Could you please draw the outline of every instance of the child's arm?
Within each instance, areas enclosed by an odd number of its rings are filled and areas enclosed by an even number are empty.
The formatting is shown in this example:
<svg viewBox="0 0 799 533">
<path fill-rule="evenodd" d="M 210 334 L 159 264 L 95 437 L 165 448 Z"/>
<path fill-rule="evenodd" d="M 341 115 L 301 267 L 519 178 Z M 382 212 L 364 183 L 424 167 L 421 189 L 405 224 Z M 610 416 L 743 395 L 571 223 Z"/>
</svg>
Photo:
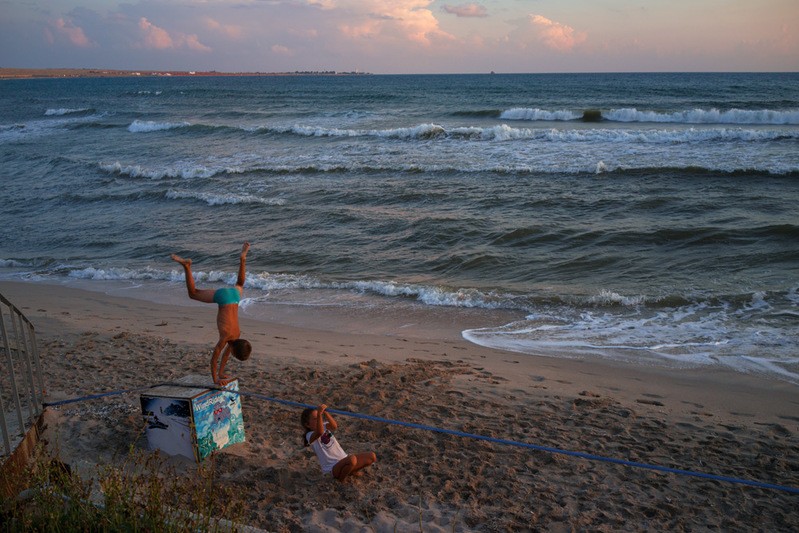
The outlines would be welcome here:
<svg viewBox="0 0 799 533">
<path fill-rule="evenodd" d="M 323 416 L 322 414 L 326 408 L 326 404 L 321 404 L 317 409 L 317 414 L 314 427 L 312 432 L 309 438 L 308 438 L 306 433 L 307 444 L 310 444 L 317 440 L 324 432 Z"/>
<path fill-rule="evenodd" d="M 308 444 L 312 443 L 325 433 L 325 428 L 324 424 L 325 418 L 328 422 L 328 427 L 331 431 L 335 431 L 337 428 L 337 424 L 330 414 L 326 412 L 327 407 L 325 404 L 321 404 L 317 409 L 316 424 L 310 437 L 308 440 Z"/>
<path fill-rule="evenodd" d="M 220 339 L 214 349 L 211 361 L 211 373 L 214 384 L 220 385 L 221 375 L 230 354 L 230 347 L 225 340 Z M 219 362 L 219 358 L 222 354 L 222 363 L 220 369 Z M 222 352 L 224 348 L 224 354 Z"/>
<path fill-rule="evenodd" d="M 320 434 L 324 432 L 323 423 L 323 416 L 327 419 L 329 430 L 333 431 L 337 430 L 337 423 L 330 414 L 326 411 L 327 407 L 324 403 L 319 407 L 318 426 L 322 428 Z"/>
<path fill-rule="evenodd" d="M 232 348 L 230 344 L 226 344 L 226 345 L 222 354 L 222 358 L 219 366 L 218 375 L 219 381 L 219 385 L 224 386 L 228 384 L 231 380 L 224 372 L 225 368 L 230 356 Z"/>
</svg>

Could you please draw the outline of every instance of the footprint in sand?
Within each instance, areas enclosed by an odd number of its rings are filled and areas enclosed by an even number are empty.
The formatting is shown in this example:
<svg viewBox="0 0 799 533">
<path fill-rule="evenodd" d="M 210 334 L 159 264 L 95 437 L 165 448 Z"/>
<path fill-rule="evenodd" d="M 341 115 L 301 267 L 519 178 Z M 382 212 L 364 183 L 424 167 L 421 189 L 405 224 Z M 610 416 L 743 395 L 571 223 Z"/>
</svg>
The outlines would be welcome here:
<svg viewBox="0 0 799 533">
<path fill-rule="evenodd" d="M 637 399 L 636 402 L 639 403 L 648 405 L 659 406 L 663 406 L 665 405 L 661 402 L 656 400 L 644 399 Z"/>
</svg>

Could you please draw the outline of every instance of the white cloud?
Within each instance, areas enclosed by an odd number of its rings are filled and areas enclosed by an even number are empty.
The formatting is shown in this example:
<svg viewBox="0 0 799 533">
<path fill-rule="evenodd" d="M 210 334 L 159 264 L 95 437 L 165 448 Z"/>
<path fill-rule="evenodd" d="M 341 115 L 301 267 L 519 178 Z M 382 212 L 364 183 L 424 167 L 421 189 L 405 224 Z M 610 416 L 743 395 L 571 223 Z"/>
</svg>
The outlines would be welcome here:
<svg viewBox="0 0 799 533">
<path fill-rule="evenodd" d="M 470 18 L 483 18 L 488 16 L 488 13 L 485 7 L 479 4 L 473 3 L 456 6 L 446 5 L 442 6 L 442 10 L 447 13 L 456 15 L 457 17 Z"/>
</svg>

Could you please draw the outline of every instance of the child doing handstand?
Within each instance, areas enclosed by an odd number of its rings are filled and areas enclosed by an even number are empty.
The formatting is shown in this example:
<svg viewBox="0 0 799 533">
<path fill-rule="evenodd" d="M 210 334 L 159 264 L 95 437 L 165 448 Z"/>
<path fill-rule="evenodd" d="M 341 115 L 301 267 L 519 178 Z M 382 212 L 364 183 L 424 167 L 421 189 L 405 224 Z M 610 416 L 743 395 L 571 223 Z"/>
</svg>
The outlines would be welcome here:
<svg viewBox="0 0 799 533">
<path fill-rule="evenodd" d="M 224 373 L 227 362 L 231 353 L 238 359 L 242 361 L 246 360 L 250 355 L 252 348 L 248 341 L 240 338 L 240 332 L 238 316 L 238 305 L 243 295 L 243 288 L 245 281 L 245 270 L 246 256 L 250 247 L 249 243 L 245 242 L 241 249 L 237 280 L 234 287 L 226 287 L 215 290 L 196 288 L 191 269 L 192 261 L 173 254 L 171 258 L 183 266 L 188 294 L 191 299 L 207 303 L 214 303 L 218 304 L 217 321 L 219 339 L 214 348 L 211 360 L 211 372 L 214 383 L 223 386 L 230 382 L 231 378 Z"/>
<path fill-rule="evenodd" d="M 311 446 L 318 457 L 323 473 L 331 473 L 335 479 L 342 481 L 356 472 L 376 462 L 376 454 L 372 452 L 367 452 L 356 454 L 348 454 L 342 449 L 333 433 L 338 427 L 336 422 L 330 414 L 326 412 L 327 406 L 323 404 L 316 409 L 308 408 L 301 413 L 301 424 L 307 432 L 304 437 L 305 446 Z"/>
</svg>

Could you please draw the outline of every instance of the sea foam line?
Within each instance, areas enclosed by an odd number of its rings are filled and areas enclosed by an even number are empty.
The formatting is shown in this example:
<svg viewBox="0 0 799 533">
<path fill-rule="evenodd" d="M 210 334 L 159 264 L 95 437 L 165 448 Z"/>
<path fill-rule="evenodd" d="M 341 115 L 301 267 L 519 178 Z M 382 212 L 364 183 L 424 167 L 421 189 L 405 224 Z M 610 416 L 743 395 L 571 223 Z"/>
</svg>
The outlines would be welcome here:
<svg viewBox="0 0 799 533">
<path fill-rule="evenodd" d="M 187 122 L 174 123 L 168 122 L 142 121 L 138 120 L 134 120 L 134 122 L 129 125 L 128 130 L 132 133 L 145 133 L 168 130 L 178 128 L 189 127 L 191 124 Z"/>
<path fill-rule="evenodd" d="M 95 111 L 90 108 L 77 108 L 73 109 L 67 108 L 60 108 L 56 109 L 52 108 L 46 110 L 44 114 L 46 116 L 61 116 L 73 114 L 80 114 L 87 113 Z"/>
<path fill-rule="evenodd" d="M 449 128 L 436 124 L 421 124 L 414 127 L 380 130 L 364 130 L 331 128 L 312 126 L 294 126 L 290 128 L 265 128 L 271 132 L 313 137 L 371 137 L 408 140 L 462 139 L 469 140 L 496 141 L 531 140 L 546 142 L 598 142 L 660 144 L 707 142 L 713 141 L 732 142 L 736 141 L 763 142 L 785 139 L 799 139 L 799 131 L 765 130 L 726 128 L 698 129 L 694 128 L 680 129 L 657 129 L 649 130 L 604 128 L 584 129 L 545 129 L 515 128 L 504 124 L 487 127 L 461 127 Z"/>
<path fill-rule="evenodd" d="M 548 111 L 535 108 L 512 108 L 501 112 L 500 119 L 506 120 L 535 121 L 568 121 L 583 120 L 591 122 L 605 120 L 619 122 L 644 122 L 667 123 L 704 124 L 761 125 L 799 125 L 799 110 L 794 109 L 781 111 L 767 109 L 755 110 L 732 109 L 726 110 L 712 109 L 697 109 L 669 112 L 662 112 L 651 110 L 639 110 L 635 108 L 625 108 L 605 110 L 589 110 L 578 112 L 567 110 Z"/>
<path fill-rule="evenodd" d="M 147 178 L 155 180 L 167 178 L 208 178 L 220 173 L 231 172 L 231 169 L 224 168 L 210 169 L 205 166 L 192 163 L 186 163 L 183 165 L 159 170 L 149 169 L 139 165 L 122 165 L 119 161 L 111 164 L 98 164 L 103 171 L 113 174 L 123 175 L 135 178 Z"/>
<path fill-rule="evenodd" d="M 228 204 L 257 204 L 281 206 L 286 203 L 284 199 L 280 198 L 265 198 L 256 196 L 249 194 L 223 194 L 187 191 L 181 191 L 169 190 L 165 196 L 169 199 L 193 199 L 202 201 L 211 206 L 216 206 Z"/>
<path fill-rule="evenodd" d="M 491 126 L 471 126 L 449 127 L 434 123 L 425 123 L 407 127 L 382 129 L 358 129 L 296 124 L 291 126 L 229 126 L 225 125 L 181 122 L 161 122 L 136 120 L 127 127 L 131 133 L 145 133 L 185 128 L 201 130 L 235 130 L 260 134 L 295 135 L 303 137 L 353 138 L 360 137 L 405 140 L 439 140 L 500 141 L 531 140 L 553 142 L 673 143 L 724 141 L 762 142 L 783 139 L 799 139 L 799 131 L 744 129 L 736 127 L 717 128 L 657 129 L 628 129 L 606 128 L 576 129 L 544 128 L 517 128 L 502 124 Z M 657 115 L 629 110 L 617 110 L 602 116 L 606 119 L 619 122 L 656 122 L 665 123 L 735 125 L 784 125 L 799 124 L 799 111 L 794 118 L 769 122 L 722 120 L 672 120 L 663 115 Z M 576 114 L 563 111 L 554 113 L 563 116 L 562 120 L 570 120 Z M 522 118 L 514 118 L 514 114 L 506 112 L 501 117 L 506 120 L 526 120 Z M 538 110 L 514 110 L 519 117 L 524 116 L 524 111 L 534 111 L 539 116 Z M 538 118 L 530 120 L 545 120 Z"/>
</svg>

